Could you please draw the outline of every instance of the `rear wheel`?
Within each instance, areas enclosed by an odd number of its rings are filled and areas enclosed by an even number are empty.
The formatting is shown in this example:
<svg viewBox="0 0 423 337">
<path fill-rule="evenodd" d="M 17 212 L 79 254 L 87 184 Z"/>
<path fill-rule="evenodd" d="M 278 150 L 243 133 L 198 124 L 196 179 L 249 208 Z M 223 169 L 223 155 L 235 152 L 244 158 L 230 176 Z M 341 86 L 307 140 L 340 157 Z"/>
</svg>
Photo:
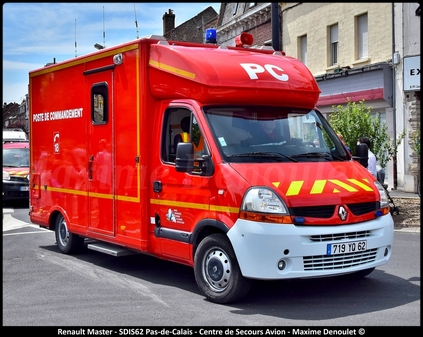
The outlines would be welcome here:
<svg viewBox="0 0 423 337">
<path fill-rule="evenodd" d="M 56 240 L 58 246 L 61 252 L 65 254 L 73 254 L 81 251 L 83 247 L 84 242 L 84 238 L 81 237 L 68 231 L 67 225 L 66 221 L 60 213 L 56 220 L 55 232 Z"/>
<path fill-rule="evenodd" d="M 227 237 L 222 234 L 213 234 L 202 240 L 196 251 L 194 259 L 194 272 L 196 281 L 198 286 L 201 291 L 210 301 L 223 304 L 239 300 L 246 296 L 250 289 L 253 281 L 242 276 L 241 272 L 232 247 Z"/>
</svg>

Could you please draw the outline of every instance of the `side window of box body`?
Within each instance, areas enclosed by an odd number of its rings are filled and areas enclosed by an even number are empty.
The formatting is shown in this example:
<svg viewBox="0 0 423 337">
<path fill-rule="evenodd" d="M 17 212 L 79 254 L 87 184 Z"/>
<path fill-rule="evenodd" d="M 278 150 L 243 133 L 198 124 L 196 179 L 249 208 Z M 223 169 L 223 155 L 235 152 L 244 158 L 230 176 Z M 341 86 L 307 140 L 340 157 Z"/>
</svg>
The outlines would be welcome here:
<svg viewBox="0 0 423 337">
<path fill-rule="evenodd" d="M 108 84 L 105 82 L 101 83 L 97 83 L 92 86 L 91 91 L 91 118 L 93 124 L 106 124 L 108 120 Z"/>
</svg>

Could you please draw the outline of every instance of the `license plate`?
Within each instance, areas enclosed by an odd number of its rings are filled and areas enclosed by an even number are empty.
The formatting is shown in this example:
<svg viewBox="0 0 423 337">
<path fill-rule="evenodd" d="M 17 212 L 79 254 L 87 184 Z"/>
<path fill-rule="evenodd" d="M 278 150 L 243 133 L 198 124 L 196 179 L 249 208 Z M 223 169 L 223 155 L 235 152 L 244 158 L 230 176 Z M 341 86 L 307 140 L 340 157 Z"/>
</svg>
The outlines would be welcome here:
<svg viewBox="0 0 423 337">
<path fill-rule="evenodd" d="M 366 239 L 362 241 L 357 241 L 345 243 L 333 244 L 328 244 L 327 247 L 327 255 L 336 255 L 350 253 L 365 251 L 366 249 L 367 243 Z"/>
<path fill-rule="evenodd" d="M 21 188 L 20 186 L 20 191 L 29 191 L 29 187 L 27 186 L 22 186 Z"/>
</svg>

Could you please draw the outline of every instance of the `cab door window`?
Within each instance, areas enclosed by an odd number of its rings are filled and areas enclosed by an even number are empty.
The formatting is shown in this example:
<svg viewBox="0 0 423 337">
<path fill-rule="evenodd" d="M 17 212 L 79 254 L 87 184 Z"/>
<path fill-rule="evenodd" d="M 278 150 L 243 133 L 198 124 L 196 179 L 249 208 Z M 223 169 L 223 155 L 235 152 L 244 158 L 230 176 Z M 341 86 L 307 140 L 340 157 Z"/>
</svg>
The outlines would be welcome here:
<svg viewBox="0 0 423 337">
<path fill-rule="evenodd" d="M 201 130 L 195 117 L 189 109 L 183 108 L 170 108 L 166 110 L 164 122 L 161 149 L 161 157 L 164 162 L 174 163 L 176 158 L 176 150 L 178 142 L 191 142 L 194 147 L 194 153 L 196 157 L 200 157 L 208 152 Z"/>
</svg>

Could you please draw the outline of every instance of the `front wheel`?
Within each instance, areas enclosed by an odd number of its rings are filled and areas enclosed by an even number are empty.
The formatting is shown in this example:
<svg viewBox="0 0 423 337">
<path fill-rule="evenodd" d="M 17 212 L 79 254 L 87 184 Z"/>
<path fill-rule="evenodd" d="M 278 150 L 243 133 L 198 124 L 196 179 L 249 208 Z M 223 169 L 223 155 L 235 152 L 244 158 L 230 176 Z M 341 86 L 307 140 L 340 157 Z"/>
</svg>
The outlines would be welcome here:
<svg viewBox="0 0 423 337">
<path fill-rule="evenodd" d="M 246 296 L 250 289 L 253 281 L 242 276 L 234 251 L 227 237 L 222 234 L 212 234 L 201 241 L 195 253 L 194 262 L 194 272 L 196 281 L 198 286 L 201 291 L 210 301 L 223 304 L 239 300 Z"/>
<path fill-rule="evenodd" d="M 56 240 L 58 246 L 61 252 L 65 254 L 72 254 L 80 252 L 82 250 L 84 242 L 84 238 L 70 232 L 68 230 L 66 221 L 60 213 L 56 220 L 55 232 Z"/>
</svg>

